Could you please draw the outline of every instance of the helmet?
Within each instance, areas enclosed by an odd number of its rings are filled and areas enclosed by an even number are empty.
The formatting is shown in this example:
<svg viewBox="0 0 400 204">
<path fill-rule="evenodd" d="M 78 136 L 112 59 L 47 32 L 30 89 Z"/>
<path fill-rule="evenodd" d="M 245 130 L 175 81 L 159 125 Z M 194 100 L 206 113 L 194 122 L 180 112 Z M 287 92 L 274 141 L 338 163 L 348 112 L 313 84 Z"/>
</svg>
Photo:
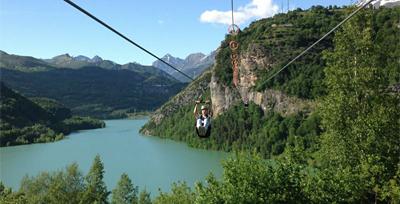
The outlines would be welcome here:
<svg viewBox="0 0 400 204">
<path fill-rule="evenodd" d="M 208 110 L 208 107 L 206 105 L 202 105 L 201 108 L 201 110 L 206 109 Z"/>
</svg>

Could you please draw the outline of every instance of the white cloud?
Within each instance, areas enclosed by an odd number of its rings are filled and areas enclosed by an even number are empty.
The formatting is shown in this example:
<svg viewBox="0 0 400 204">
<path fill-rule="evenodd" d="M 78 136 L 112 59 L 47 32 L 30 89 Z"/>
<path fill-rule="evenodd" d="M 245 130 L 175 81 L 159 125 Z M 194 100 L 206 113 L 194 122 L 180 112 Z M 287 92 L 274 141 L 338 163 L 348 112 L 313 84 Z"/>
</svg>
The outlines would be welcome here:
<svg viewBox="0 0 400 204">
<path fill-rule="evenodd" d="M 157 23 L 161 25 L 165 23 L 164 22 L 163 20 L 158 20 Z"/>
<path fill-rule="evenodd" d="M 242 24 L 251 19 L 264 18 L 272 16 L 278 12 L 279 8 L 276 4 L 273 4 L 272 0 L 252 0 L 251 2 L 244 6 L 238 8 L 238 10 L 234 12 L 234 16 L 235 24 Z M 232 11 L 207 10 L 201 14 L 200 19 L 201 22 L 210 23 L 217 23 L 230 25 L 232 23 L 231 14 Z"/>
</svg>

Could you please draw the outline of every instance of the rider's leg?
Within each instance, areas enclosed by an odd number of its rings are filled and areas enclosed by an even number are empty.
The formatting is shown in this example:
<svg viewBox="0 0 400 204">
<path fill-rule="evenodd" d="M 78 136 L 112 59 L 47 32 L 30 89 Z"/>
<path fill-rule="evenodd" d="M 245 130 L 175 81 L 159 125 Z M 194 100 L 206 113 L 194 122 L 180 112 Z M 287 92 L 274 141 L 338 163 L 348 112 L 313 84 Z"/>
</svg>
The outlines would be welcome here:
<svg viewBox="0 0 400 204">
<path fill-rule="evenodd" d="M 211 122 L 211 117 L 210 119 L 209 117 L 204 120 L 204 125 L 203 125 L 207 130 L 208 128 L 209 127 Z"/>
<path fill-rule="evenodd" d="M 202 126 L 202 120 L 199 118 L 198 117 L 196 124 L 196 128 L 200 128 L 198 127 Z"/>
</svg>

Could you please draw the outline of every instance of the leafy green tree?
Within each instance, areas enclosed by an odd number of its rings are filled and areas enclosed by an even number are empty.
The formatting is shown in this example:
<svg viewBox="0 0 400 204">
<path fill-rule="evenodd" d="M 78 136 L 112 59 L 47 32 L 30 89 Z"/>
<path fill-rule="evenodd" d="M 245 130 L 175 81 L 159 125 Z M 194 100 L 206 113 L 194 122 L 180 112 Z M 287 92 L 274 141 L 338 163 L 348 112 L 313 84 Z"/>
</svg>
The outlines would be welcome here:
<svg viewBox="0 0 400 204">
<path fill-rule="evenodd" d="M 155 204 L 189 204 L 194 203 L 195 195 L 187 185 L 184 181 L 183 183 L 174 183 L 172 186 L 171 193 L 166 193 L 160 192 L 160 194 L 154 201 Z"/>
<path fill-rule="evenodd" d="M 152 204 L 151 198 L 150 197 L 150 193 L 145 190 L 142 190 L 139 195 L 139 202 L 137 203 L 142 204 Z"/>
<path fill-rule="evenodd" d="M 27 203 L 27 201 L 23 193 L 13 192 L 11 188 L 6 188 L 2 182 L 0 182 L 0 203 L 9 204 L 22 204 Z"/>
<path fill-rule="evenodd" d="M 66 176 L 64 180 L 66 190 L 64 192 L 71 203 L 79 203 L 80 199 L 82 195 L 85 190 L 84 182 L 83 181 L 84 179 L 82 174 L 78 168 L 78 164 L 74 163 L 73 164 L 67 167 L 66 170 Z"/>
<path fill-rule="evenodd" d="M 126 173 L 123 173 L 118 183 L 116 188 L 112 191 L 112 199 L 111 203 L 114 204 L 137 204 L 138 202 L 138 187 L 133 185 L 132 182 Z"/>
<path fill-rule="evenodd" d="M 207 178 L 207 185 L 201 184 L 197 184 L 196 189 L 196 202 L 201 203 L 308 203 L 309 199 L 307 194 L 302 188 L 305 178 L 303 172 L 305 167 L 289 160 L 285 161 L 265 161 L 258 154 L 240 153 L 235 157 L 230 159 L 224 163 L 224 172 L 222 181 L 217 181 L 212 175 Z"/>
<path fill-rule="evenodd" d="M 222 186 L 221 182 L 218 181 L 213 174 L 210 173 L 207 177 L 206 180 L 206 186 L 202 183 L 196 183 L 195 187 L 197 196 L 196 197 L 196 203 L 224 203 L 223 200 L 223 194 L 221 190 L 220 190 Z"/>
<path fill-rule="evenodd" d="M 82 198 L 81 203 L 102 203 L 100 204 L 108 203 L 108 199 L 107 198 L 110 193 L 107 189 L 105 184 L 103 180 L 104 176 L 104 166 L 101 160 L 99 155 L 96 155 L 90 170 L 88 174 L 87 174 L 85 178 L 86 184 L 86 189 L 84 193 Z"/>
<path fill-rule="evenodd" d="M 386 73 L 386 64 L 382 59 L 384 53 L 376 51 L 380 48 L 374 44 L 377 33 L 373 30 L 372 11 L 366 11 L 357 16 L 344 26 L 343 30 L 335 35 L 335 51 L 325 54 L 329 64 L 325 71 L 328 94 L 321 104 L 321 115 L 325 133 L 322 140 L 320 155 L 321 162 L 334 181 L 341 181 L 341 185 L 335 191 L 340 199 L 347 202 L 388 201 L 393 199 L 386 196 L 385 187 L 389 181 L 394 179 L 398 169 L 400 150 L 399 134 L 400 130 L 400 115 L 398 109 L 399 95 L 390 93 L 388 89 L 390 85 L 389 77 Z M 386 51 L 391 54 L 391 49 Z"/>
<path fill-rule="evenodd" d="M 51 173 L 45 172 L 40 173 L 37 177 L 26 177 L 22 179 L 20 189 L 15 195 L 19 198 L 26 199 L 28 203 L 79 203 L 80 198 L 84 190 L 83 178 L 79 170 L 77 164 L 73 164 L 68 166 L 65 171 L 59 171 Z M 23 195 L 23 197 L 17 195 Z"/>
</svg>

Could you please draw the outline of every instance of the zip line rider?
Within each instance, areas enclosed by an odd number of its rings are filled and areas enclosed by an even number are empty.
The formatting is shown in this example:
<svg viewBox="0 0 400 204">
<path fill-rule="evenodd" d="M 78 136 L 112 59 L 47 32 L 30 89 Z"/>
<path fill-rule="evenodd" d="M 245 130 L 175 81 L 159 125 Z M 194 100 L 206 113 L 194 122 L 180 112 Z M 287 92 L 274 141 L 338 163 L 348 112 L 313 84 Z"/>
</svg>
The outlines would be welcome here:
<svg viewBox="0 0 400 204">
<path fill-rule="evenodd" d="M 197 133 L 199 137 L 209 137 L 211 132 L 211 123 L 212 111 L 209 110 L 208 104 L 210 104 L 210 102 L 208 99 L 205 103 L 205 105 L 202 105 L 201 108 L 201 113 L 198 113 L 198 106 L 201 102 L 201 100 L 197 100 L 194 109 L 194 116 L 196 120 L 196 133 Z"/>
</svg>

